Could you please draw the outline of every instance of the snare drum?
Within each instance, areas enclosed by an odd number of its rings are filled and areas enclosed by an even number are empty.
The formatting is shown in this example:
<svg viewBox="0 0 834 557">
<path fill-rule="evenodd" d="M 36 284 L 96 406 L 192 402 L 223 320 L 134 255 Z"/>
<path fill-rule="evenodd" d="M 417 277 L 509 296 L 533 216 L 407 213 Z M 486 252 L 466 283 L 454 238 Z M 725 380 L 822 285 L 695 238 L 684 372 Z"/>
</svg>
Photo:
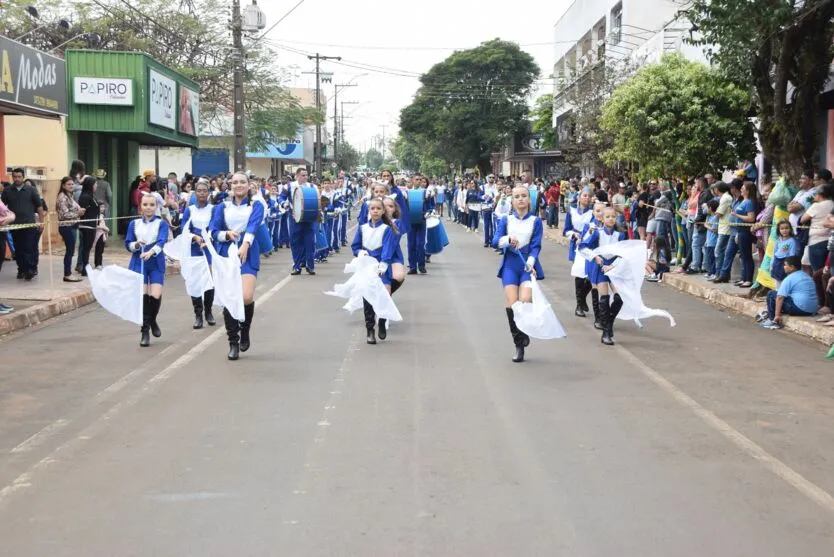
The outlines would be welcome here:
<svg viewBox="0 0 834 557">
<path fill-rule="evenodd" d="M 426 219 L 426 225 L 427 229 L 433 228 L 439 225 L 440 223 L 440 218 L 435 215 L 432 215 Z"/>
<path fill-rule="evenodd" d="M 317 221 L 320 204 L 320 199 L 318 189 L 313 186 L 301 186 L 296 188 L 293 194 L 293 203 L 292 212 L 294 220 L 298 223 L 307 222 L 311 223 Z"/>
</svg>

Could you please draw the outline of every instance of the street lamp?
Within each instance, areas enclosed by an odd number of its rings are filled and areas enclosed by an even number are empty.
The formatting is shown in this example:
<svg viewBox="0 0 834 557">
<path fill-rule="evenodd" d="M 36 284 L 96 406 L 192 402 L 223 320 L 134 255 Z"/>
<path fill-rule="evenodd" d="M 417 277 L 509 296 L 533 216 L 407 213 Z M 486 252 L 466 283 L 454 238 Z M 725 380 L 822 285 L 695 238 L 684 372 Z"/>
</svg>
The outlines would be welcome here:
<svg viewBox="0 0 834 557">
<path fill-rule="evenodd" d="M 54 47 L 51 51 L 53 52 L 75 40 L 82 37 L 87 37 L 88 47 L 92 48 L 98 45 L 101 41 L 101 36 L 95 33 L 81 33 Z"/>
</svg>

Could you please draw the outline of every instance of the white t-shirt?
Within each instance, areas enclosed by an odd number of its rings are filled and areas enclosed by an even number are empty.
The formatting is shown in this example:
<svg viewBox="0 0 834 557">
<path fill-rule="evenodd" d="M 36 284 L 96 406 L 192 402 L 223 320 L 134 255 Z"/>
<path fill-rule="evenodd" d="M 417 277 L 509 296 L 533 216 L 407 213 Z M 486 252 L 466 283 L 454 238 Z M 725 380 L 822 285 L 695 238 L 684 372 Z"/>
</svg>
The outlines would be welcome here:
<svg viewBox="0 0 834 557">
<path fill-rule="evenodd" d="M 812 188 L 806 191 L 801 189 L 792 200 L 792 202 L 802 204 L 805 208 L 805 210 L 795 213 L 790 213 L 789 220 L 794 229 L 794 233 L 796 233 L 800 218 L 813 202 L 813 198 L 816 193 L 816 188 Z"/>
<path fill-rule="evenodd" d="M 811 215 L 811 220 L 805 224 L 810 225 L 809 234 L 809 245 L 813 245 L 822 242 L 827 242 L 829 234 L 829 230 L 823 226 L 827 217 L 834 208 L 834 201 L 830 200 L 822 200 L 824 201 L 814 203 L 805 211 L 805 215 Z"/>
</svg>

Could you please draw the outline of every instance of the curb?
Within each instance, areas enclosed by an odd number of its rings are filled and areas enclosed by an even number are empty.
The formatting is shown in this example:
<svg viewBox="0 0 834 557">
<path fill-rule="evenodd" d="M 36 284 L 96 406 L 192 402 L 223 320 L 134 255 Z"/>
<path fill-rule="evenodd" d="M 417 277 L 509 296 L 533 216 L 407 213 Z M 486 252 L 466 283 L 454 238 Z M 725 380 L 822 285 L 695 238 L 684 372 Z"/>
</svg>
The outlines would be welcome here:
<svg viewBox="0 0 834 557">
<path fill-rule="evenodd" d="M 0 337 L 4 335 L 42 323 L 50 319 L 70 312 L 95 302 L 91 287 L 83 291 L 59 297 L 4 316 L 0 317 Z M 166 270 L 166 276 L 179 275 L 179 265 L 167 265 Z"/>
<path fill-rule="evenodd" d="M 673 288 L 697 298 L 703 299 L 717 307 L 730 310 L 753 320 L 763 308 L 762 303 L 730 294 L 719 289 L 713 288 L 706 284 L 697 284 L 687 280 L 678 274 L 666 273 L 661 284 Z M 828 346 L 834 345 L 834 328 L 822 326 L 807 318 L 800 318 L 785 316 L 783 320 L 783 330 L 792 332 Z M 545 237 L 549 240 L 567 247 L 569 242 L 559 232 L 551 230 L 545 230 Z"/>
</svg>

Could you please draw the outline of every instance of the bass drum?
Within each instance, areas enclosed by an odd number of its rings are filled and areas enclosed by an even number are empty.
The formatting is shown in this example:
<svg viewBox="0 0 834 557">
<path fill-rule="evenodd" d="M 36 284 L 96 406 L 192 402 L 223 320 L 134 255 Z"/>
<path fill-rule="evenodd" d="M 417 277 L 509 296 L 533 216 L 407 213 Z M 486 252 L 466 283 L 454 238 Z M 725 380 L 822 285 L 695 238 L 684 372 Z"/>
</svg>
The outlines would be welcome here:
<svg viewBox="0 0 834 557">
<path fill-rule="evenodd" d="M 432 255 L 441 253 L 446 246 L 449 245 L 449 240 L 444 227 L 442 220 L 436 217 L 432 217 L 427 220 L 426 242 L 425 253 Z M 433 221 L 431 226 L 429 226 L 429 221 Z"/>
<path fill-rule="evenodd" d="M 420 225 L 423 221 L 423 211 L 425 196 L 425 190 L 421 188 L 417 189 L 409 190 L 407 198 L 409 218 L 410 224 Z"/>
<path fill-rule="evenodd" d="M 303 186 L 297 188 L 293 195 L 293 202 L 292 211 L 295 222 L 299 223 L 316 222 L 320 207 L 320 196 L 317 188 L 313 186 Z"/>
</svg>

